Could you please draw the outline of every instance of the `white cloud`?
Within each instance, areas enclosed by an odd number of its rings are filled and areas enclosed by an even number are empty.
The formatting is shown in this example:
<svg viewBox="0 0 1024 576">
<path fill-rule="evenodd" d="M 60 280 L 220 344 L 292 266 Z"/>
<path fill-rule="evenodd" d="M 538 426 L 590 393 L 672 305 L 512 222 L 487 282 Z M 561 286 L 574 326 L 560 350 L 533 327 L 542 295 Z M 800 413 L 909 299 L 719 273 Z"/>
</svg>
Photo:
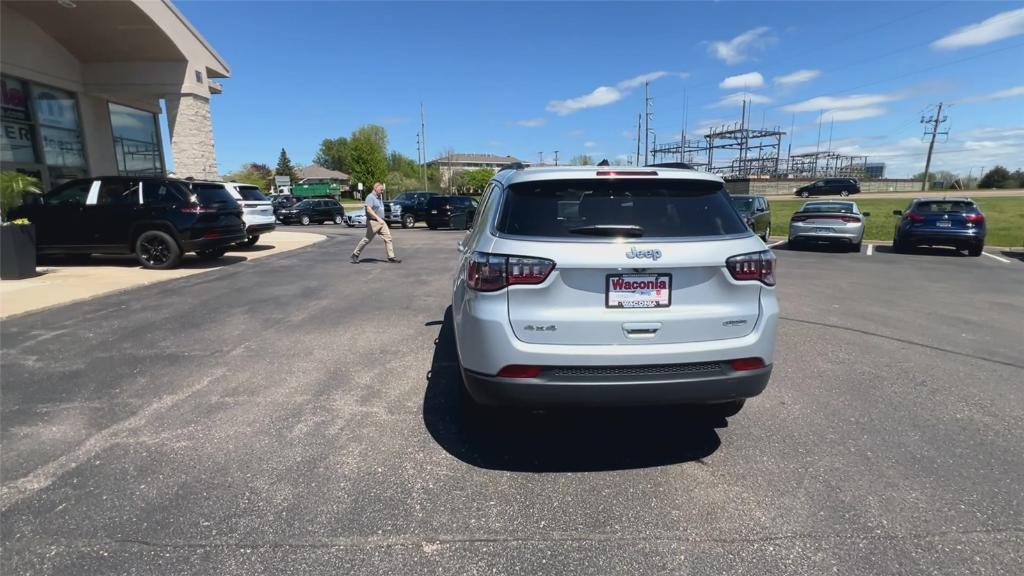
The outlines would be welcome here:
<svg viewBox="0 0 1024 576">
<path fill-rule="evenodd" d="M 1020 96 L 1024 96 L 1024 85 L 1022 85 L 988 94 L 965 98 L 958 103 L 970 103 L 988 101 L 1014 97 Z"/>
<path fill-rule="evenodd" d="M 785 75 L 773 77 L 774 83 L 785 86 L 798 84 L 812 80 L 820 75 L 820 70 L 802 69 Z"/>
<path fill-rule="evenodd" d="M 763 95 L 746 92 L 738 92 L 723 97 L 716 103 L 709 106 L 713 108 L 717 107 L 736 106 L 742 106 L 744 101 L 754 104 L 767 104 L 772 102 L 771 98 Z"/>
<path fill-rule="evenodd" d="M 978 23 L 971 24 L 961 28 L 931 43 L 932 49 L 953 50 L 966 47 L 984 45 L 1007 38 L 1024 34 L 1024 7 L 998 14 Z"/>
<path fill-rule="evenodd" d="M 585 148 L 595 148 L 597 145 L 597 143 L 593 141 L 588 141 L 583 144 Z"/>
<path fill-rule="evenodd" d="M 728 41 L 716 41 L 711 43 L 708 48 L 710 54 L 729 65 L 733 65 L 747 60 L 750 56 L 750 52 L 757 50 L 764 50 L 775 42 L 776 38 L 770 34 L 770 27 L 762 26 L 745 32 Z"/>
<path fill-rule="evenodd" d="M 600 86 L 588 94 L 581 96 L 564 100 L 551 100 L 545 109 L 562 117 L 584 109 L 604 106 L 619 101 L 627 95 L 631 89 L 641 86 L 646 82 L 650 82 L 667 76 L 688 77 L 687 73 L 674 73 L 663 71 L 657 71 L 644 74 L 618 82 L 614 87 L 608 86 Z"/>
<path fill-rule="evenodd" d="M 722 89 L 750 89 L 759 88 L 764 85 L 764 77 L 758 72 L 752 72 L 748 73 L 726 77 L 718 86 Z"/>
<path fill-rule="evenodd" d="M 901 95 L 893 94 L 858 94 L 849 96 L 837 97 L 825 96 L 817 97 L 794 104 L 783 106 L 783 110 L 791 112 L 801 112 L 855 108 L 864 108 L 900 99 Z"/>
<path fill-rule="evenodd" d="M 543 126 L 546 122 L 546 119 L 542 118 L 533 118 L 531 119 L 519 120 L 515 122 L 516 125 L 530 128 Z"/>
<path fill-rule="evenodd" d="M 864 119 L 879 116 L 884 114 L 888 111 L 882 107 L 865 107 L 861 108 L 849 108 L 837 110 L 827 110 L 821 114 L 821 120 L 823 123 L 833 121 L 838 122 Z"/>
</svg>

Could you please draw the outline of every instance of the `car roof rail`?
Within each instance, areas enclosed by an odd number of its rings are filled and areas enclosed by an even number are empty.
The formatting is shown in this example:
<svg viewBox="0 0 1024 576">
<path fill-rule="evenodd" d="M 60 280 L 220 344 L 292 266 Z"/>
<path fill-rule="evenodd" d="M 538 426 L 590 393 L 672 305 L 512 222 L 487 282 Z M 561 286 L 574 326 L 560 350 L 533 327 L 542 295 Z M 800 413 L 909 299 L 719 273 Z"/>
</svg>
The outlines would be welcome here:
<svg viewBox="0 0 1024 576">
<path fill-rule="evenodd" d="M 506 170 L 522 170 L 526 168 L 526 165 L 521 162 L 513 162 L 504 165 L 498 169 L 498 173 Z"/>
<path fill-rule="evenodd" d="M 694 170 L 693 166 L 687 163 L 683 162 L 664 162 L 660 163 L 648 164 L 644 167 L 665 168 L 670 168 L 681 169 Z"/>
</svg>

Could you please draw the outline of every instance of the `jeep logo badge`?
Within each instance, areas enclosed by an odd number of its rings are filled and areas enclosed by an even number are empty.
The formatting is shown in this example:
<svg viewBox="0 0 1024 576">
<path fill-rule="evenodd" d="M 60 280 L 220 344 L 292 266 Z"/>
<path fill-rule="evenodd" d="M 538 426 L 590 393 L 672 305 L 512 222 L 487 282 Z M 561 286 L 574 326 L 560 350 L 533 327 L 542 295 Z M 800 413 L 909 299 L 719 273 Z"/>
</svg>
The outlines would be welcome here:
<svg viewBox="0 0 1024 576">
<path fill-rule="evenodd" d="M 657 249 L 637 250 L 634 246 L 626 253 L 626 257 L 632 259 L 643 259 L 648 258 L 656 261 L 661 258 L 662 254 L 661 250 Z"/>
</svg>

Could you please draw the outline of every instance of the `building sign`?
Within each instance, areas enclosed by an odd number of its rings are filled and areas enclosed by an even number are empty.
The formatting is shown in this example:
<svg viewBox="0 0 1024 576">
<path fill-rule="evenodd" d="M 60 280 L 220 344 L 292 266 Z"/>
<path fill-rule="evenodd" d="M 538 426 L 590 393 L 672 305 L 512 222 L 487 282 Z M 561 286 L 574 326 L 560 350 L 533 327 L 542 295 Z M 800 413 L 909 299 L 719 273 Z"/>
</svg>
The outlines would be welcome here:
<svg viewBox="0 0 1024 576">
<path fill-rule="evenodd" d="M 41 125 L 78 131 L 79 127 L 74 97 L 69 93 L 61 90 L 36 85 L 34 91 L 37 115 Z"/>
<path fill-rule="evenodd" d="M 289 186 L 291 184 L 291 180 L 289 176 L 285 175 L 286 176 L 275 175 L 274 180 L 276 188 L 277 187 Z"/>
<path fill-rule="evenodd" d="M 11 122 L 4 122 L 2 126 L 2 139 L 0 139 L 0 161 L 7 163 L 24 163 L 31 164 L 36 162 L 35 151 L 32 127 L 30 124 L 23 124 Z"/>
<path fill-rule="evenodd" d="M 2 103 L 2 117 L 4 121 L 14 121 L 29 122 L 31 119 L 27 89 L 24 82 L 13 78 L 3 77 L 0 80 L 0 103 Z"/>
</svg>

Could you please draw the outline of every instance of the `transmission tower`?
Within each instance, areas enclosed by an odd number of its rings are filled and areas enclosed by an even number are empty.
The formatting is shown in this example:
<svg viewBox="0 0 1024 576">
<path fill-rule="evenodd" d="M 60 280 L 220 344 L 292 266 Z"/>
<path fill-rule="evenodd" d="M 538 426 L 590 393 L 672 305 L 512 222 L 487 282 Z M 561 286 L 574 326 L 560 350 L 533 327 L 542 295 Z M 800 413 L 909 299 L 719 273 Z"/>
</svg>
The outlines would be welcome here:
<svg viewBox="0 0 1024 576">
<path fill-rule="evenodd" d="M 645 125 L 644 148 L 644 165 L 654 163 L 651 161 L 650 138 L 652 134 L 652 130 L 650 124 L 653 118 L 652 105 L 653 98 L 649 95 L 649 81 L 645 83 L 645 110 L 644 117 Z"/>
<path fill-rule="evenodd" d="M 928 127 L 924 133 L 923 137 L 931 136 L 925 164 L 924 175 L 922 186 L 922 191 L 928 192 L 929 188 L 929 176 L 931 160 L 937 135 L 942 135 L 948 138 L 949 130 L 940 131 L 940 126 L 948 120 L 948 116 L 942 116 L 943 102 L 938 103 L 936 113 L 929 117 L 922 117 L 920 122 Z"/>
</svg>

